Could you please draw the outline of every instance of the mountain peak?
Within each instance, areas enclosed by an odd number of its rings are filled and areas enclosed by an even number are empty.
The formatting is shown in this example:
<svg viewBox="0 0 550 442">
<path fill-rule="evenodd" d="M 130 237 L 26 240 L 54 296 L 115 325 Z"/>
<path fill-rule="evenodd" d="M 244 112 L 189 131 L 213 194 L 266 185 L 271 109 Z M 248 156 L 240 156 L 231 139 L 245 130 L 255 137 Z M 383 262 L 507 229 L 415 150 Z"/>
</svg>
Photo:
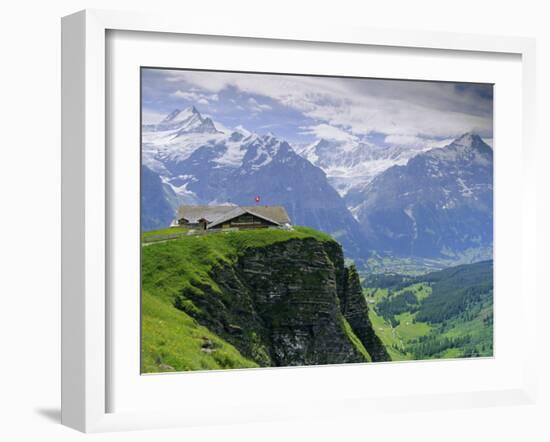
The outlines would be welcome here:
<svg viewBox="0 0 550 442">
<path fill-rule="evenodd" d="M 322 146 L 330 144 L 328 140 L 324 138 L 320 138 L 317 142 L 316 145 L 318 146 Z"/>
<path fill-rule="evenodd" d="M 200 112 L 194 106 L 190 106 L 181 111 L 178 107 L 175 109 L 166 116 L 161 122 L 161 124 L 166 123 L 171 123 L 183 121 L 187 120 L 194 116 L 201 118 Z"/>
<path fill-rule="evenodd" d="M 251 135 L 253 133 L 251 132 L 243 126 L 241 125 L 239 125 L 234 128 L 235 133 L 236 132 L 239 133 L 245 137 L 247 137 Z"/>
<path fill-rule="evenodd" d="M 316 142 L 315 146 L 316 150 L 333 149 L 338 143 L 329 140 L 325 138 L 321 138 Z"/>
<path fill-rule="evenodd" d="M 476 147 L 481 144 L 485 144 L 481 137 L 477 134 L 473 132 L 467 132 L 462 135 L 454 140 L 452 144 L 459 146 L 468 147 Z"/>
<path fill-rule="evenodd" d="M 203 117 L 195 106 L 193 104 L 182 111 L 178 109 L 171 112 L 158 126 L 163 130 L 178 130 L 174 137 L 175 138 L 181 135 L 191 133 L 219 133 L 211 118 Z"/>
<path fill-rule="evenodd" d="M 163 123 L 172 121 L 181 111 L 180 109 L 176 108 L 165 117 L 161 122 Z"/>
<path fill-rule="evenodd" d="M 193 105 L 191 105 L 182 112 L 188 115 L 195 115 L 200 118 L 202 118 L 202 116 L 199 110 Z"/>
<path fill-rule="evenodd" d="M 178 118 L 180 120 L 186 119 L 190 117 L 196 116 L 197 117 L 202 118 L 201 114 L 194 105 L 191 105 L 179 113 Z"/>
<path fill-rule="evenodd" d="M 492 163 L 492 149 L 478 134 L 471 132 L 467 132 L 454 140 L 454 141 L 444 147 L 436 147 L 414 157 L 411 161 L 417 158 L 421 159 L 428 157 L 447 162 L 459 162 L 484 166 L 488 165 Z"/>
</svg>

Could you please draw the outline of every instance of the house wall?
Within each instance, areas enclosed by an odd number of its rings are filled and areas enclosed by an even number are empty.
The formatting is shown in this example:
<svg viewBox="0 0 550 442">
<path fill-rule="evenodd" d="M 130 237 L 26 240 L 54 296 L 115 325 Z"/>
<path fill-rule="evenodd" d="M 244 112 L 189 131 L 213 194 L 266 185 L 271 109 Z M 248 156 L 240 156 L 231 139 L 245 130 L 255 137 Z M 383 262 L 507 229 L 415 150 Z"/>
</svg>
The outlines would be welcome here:
<svg viewBox="0 0 550 442">
<path fill-rule="evenodd" d="M 275 224 L 252 215 L 244 214 L 211 228 L 211 230 L 217 229 L 230 228 L 249 229 L 262 228 L 266 228 L 272 226 L 277 226 Z"/>
</svg>

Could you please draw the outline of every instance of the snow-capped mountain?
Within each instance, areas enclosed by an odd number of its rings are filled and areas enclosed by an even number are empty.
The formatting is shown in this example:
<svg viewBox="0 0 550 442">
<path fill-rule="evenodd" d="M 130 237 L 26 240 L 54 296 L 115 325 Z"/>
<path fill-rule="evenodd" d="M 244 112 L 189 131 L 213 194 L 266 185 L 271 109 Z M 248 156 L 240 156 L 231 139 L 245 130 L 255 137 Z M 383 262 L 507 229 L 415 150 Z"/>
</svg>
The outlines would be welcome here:
<svg viewBox="0 0 550 442">
<path fill-rule="evenodd" d="M 352 210 L 364 230 L 371 248 L 396 255 L 430 257 L 453 256 L 471 249 L 490 248 L 493 238 L 493 150 L 477 135 L 468 132 L 445 147 L 433 149 L 415 156 L 402 166 L 393 166 L 373 179 L 365 188 L 349 198 L 359 202 Z"/>
<path fill-rule="evenodd" d="M 492 242 L 492 150 L 477 134 L 465 134 L 444 148 L 377 146 L 364 142 L 340 142 L 321 140 L 307 146 L 292 147 L 272 134 L 258 135 L 238 126 L 233 130 L 225 129 L 192 107 L 181 111 L 175 110 L 157 124 L 142 126 L 142 144 L 144 172 L 143 226 L 157 227 L 168 220 L 167 205 L 174 211 L 179 204 L 252 204 L 256 195 L 260 195 L 262 204 L 285 206 L 294 224 L 309 226 L 333 235 L 343 244 L 348 256 L 365 258 L 373 250 L 402 256 L 437 257 L 453 256 L 472 249 L 490 249 Z"/>
<path fill-rule="evenodd" d="M 143 128 L 148 132 L 172 132 L 172 137 L 177 137 L 183 134 L 196 133 L 217 133 L 219 132 L 214 125 L 213 121 L 207 117 L 203 117 L 197 109 L 193 106 L 184 110 L 176 109 L 166 116 L 162 121 L 157 124 L 151 125 L 147 125 Z"/>
<path fill-rule="evenodd" d="M 171 223 L 174 217 L 174 210 L 173 205 L 177 198 L 170 186 L 163 184 L 161 177 L 156 173 L 143 164 L 141 172 L 141 223 L 142 229 L 147 230 L 157 229 L 165 227 Z"/>
<path fill-rule="evenodd" d="M 321 139 L 311 144 L 297 148 L 297 152 L 313 164 L 321 168 L 326 174 L 330 182 L 340 195 L 344 196 L 353 189 L 362 188 L 370 183 L 374 177 L 394 165 L 403 165 L 411 158 L 421 152 L 430 149 L 425 146 L 379 146 L 365 140 L 356 138 L 344 141 Z"/>
<path fill-rule="evenodd" d="M 156 124 L 142 125 L 142 160 L 145 165 L 162 176 L 166 176 L 170 173 L 164 167 L 164 162 L 176 162 L 184 160 L 195 150 L 202 145 L 227 138 L 227 132 L 217 129 L 212 120 L 204 116 L 193 106 L 181 111 L 177 109 L 166 116 L 163 120 Z"/>
<path fill-rule="evenodd" d="M 284 206 L 294 224 L 308 226 L 332 234 L 338 238 L 350 256 L 359 256 L 363 251 L 364 239 L 359 225 L 346 207 L 345 202 L 329 183 L 324 172 L 296 153 L 290 145 L 272 134 L 260 135 L 249 132 L 241 127 L 235 130 L 218 130 L 216 124 L 201 116 L 196 108 L 184 110 L 184 116 L 180 117 L 181 112 L 173 112 L 156 125 L 149 125 L 143 128 L 143 165 L 158 174 L 164 185 L 169 187 L 178 197 L 178 203 L 205 204 L 228 204 L 251 205 L 256 195 L 260 196 L 262 204 Z M 199 127 L 209 129 L 197 131 Z"/>
</svg>

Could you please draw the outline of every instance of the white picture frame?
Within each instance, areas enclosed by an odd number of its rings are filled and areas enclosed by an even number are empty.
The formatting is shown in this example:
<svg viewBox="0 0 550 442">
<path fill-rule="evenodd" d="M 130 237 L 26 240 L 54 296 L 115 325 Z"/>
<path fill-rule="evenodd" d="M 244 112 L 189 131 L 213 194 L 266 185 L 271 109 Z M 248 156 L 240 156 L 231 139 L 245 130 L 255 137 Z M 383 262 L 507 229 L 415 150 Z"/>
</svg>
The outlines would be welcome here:
<svg viewBox="0 0 550 442">
<path fill-rule="evenodd" d="M 536 324 L 532 321 L 522 323 L 520 333 L 526 343 L 522 350 L 521 374 L 502 387 L 451 393 L 437 390 L 422 394 L 377 396 L 375 405 L 368 396 L 315 398 L 308 401 L 308 407 L 279 404 L 257 406 L 249 399 L 235 405 L 234 409 L 205 416 L 200 407 L 193 412 L 177 408 L 145 411 L 112 411 L 109 407 L 111 350 L 108 338 L 112 318 L 108 296 L 110 260 L 109 247 L 112 231 L 108 228 L 110 213 L 108 135 L 105 124 L 109 116 L 108 100 L 109 86 L 106 77 L 108 51 L 106 41 L 108 31 L 152 32 L 164 35 L 212 36 L 292 42 L 304 42 L 388 48 L 419 49 L 466 52 L 478 54 L 510 54 L 521 58 L 521 145 L 518 153 L 522 159 L 520 202 L 522 206 L 518 241 L 521 257 L 520 274 L 517 281 L 523 317 L 536 318 L 537 292 L 535 283 L 536 255 L 535 220 L 534 212 L 536 191 L 534 170 L 535 138 L 535 40 L 525 38 L 383 30 L 314 24 L 298 27 L 280 27 L 275 24 L 248 21 L 214 22 L 196 18 L 185 23 L 176 17 L 93 10 L 86 10 L 63 18 L 62 25 L 62 352 L 62 424 L 86 432 L 282 419 L 289 417 L 305 417 L 350 414 L 367 414 L 373 410 L 395 411 L 493 405 L 534 402 L 536 368 L 534 348 Z M 253 375 L 258 387 L 274 374 Z M 228 374 L 210 373 L 222 382 Z M 344 367 L 332 367 L 331 372 L 336 375 Z M 507 252 L 496 245 L 495 254 Z M 376 370 L 392 370 L 388 364 Z M 354 367 L 356 375 L 362 367 Z"/>
</svg>

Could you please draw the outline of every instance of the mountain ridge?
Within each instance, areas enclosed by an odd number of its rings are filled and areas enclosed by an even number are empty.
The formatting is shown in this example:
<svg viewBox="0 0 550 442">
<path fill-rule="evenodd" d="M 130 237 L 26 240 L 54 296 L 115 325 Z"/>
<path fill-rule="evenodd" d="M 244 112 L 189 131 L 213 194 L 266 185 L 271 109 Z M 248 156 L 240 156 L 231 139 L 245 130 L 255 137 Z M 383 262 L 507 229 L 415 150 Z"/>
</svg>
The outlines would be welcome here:
<svg viewBox="0 0 550 442">
<path fill-rule="evenodd" d="M 404 166 L 393 166 L 379 175 L 358 195 L 353 196 L 362 202 L 352 210 L 375 250 L 388 251 L 401 256 L 419 256 L 440 257 L 471 248 L 492 245 L 493 171 L 492 149 L 476 134 L 465 134 L 445 147 L 431 149 L 412 158 Z"/>
<path fill-rule="evenodd" d="M 492 244 L 492 149 L 475 133 L 465 133 L 444 147 L 426 148 L 379 147 L 357 139 L 353 142 L 333 141 L 323 138 L 307 146 L 293 146 L 271 134 L 258 135 L 240 126 L 231 131 L 202 116 L 195 106 L 180 110 L 176 109 L 155 125 L 145 125 L 143 129 L 143 164 L 157 174 L 171 195 L 170 204 L 174 209 L 178 204 L 251 204 L 258 194 L 264 204 L 285 206 L 294 223 L 322 230 L 332 235 L 344 245 L 347 255 L 355 259 L 365 259 L 373 252 L 432 258 L 452 258 L 473 249 L 486 250 Z"/>
</svg>

